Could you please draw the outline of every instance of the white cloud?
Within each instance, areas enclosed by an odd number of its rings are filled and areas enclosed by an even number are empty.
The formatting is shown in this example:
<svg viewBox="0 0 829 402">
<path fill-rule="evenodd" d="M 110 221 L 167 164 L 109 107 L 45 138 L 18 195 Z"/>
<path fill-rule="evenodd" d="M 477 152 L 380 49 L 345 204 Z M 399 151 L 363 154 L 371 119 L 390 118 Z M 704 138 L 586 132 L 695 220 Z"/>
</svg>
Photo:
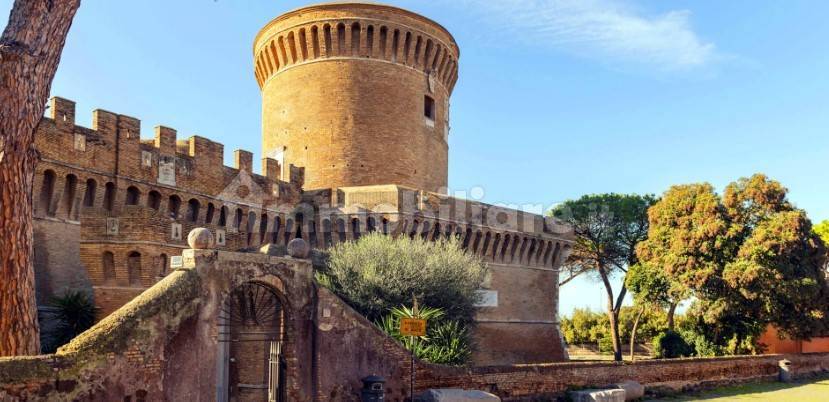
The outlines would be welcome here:
<svg viewBox="0 0 829 402">
<path fill-rule="evenodd" d="M 623 0 L 459 0 L 463 4 L 482 15 L 487 22 L 516 35 L 526 35 L 525 39 L 543 45 L 566 49 L 588 56 L 617 61 L 651 65 L 666 69 L 689 69 L 706 65 L 716 58 L 715 45 L 699 38 L 692 28 L 690 22 L 691 13 L 686 10 L 677 10 L 658 15 L 648 16 L 631 7 Z"/>
</svg>

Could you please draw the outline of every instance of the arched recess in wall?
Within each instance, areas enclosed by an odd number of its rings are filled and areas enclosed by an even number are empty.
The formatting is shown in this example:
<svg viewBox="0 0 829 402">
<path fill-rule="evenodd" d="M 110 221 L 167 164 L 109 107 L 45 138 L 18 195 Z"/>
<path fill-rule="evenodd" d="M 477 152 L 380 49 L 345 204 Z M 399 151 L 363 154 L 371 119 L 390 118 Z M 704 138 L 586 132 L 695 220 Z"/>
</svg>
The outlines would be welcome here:
<svg viewBox="0 0 829 402">
<path fill-rule="evenodd" d="M 369 233 L 374 233 L 376 230 L 376 220 L 374 217 L 370 216 L 367 219 L 366 232 Z"/>
<path fill-rule="evenodd" d="M 115 283 L 116 279 L 116 275 L 114 259 L 114 254 L 106 250 L 102 255 L 102 269 L 103 283 L 106 285 L 111 285 Z"/>
<path fill-rule="evenodd" d="M 83 207 L 93 207 L 95 202 L 97 187 L 97 182 L 91 178 L 86 181 L 86 186 L 83 201 Z"/>
<path fill-rule="evenodd" d="M 160 209 L 161 203 L 161 194 L 157 191 L 153 190 L 148 193 L 147 200 L 147 207 L 157 211 Z"/>
<path fill-rule="evenodd" d="M 111 182 L 106 182 L 103 203 L 104 208 L 108 211 L 113 211 L 114 207 L 116 193 L 116 189 L 115 184 Z"/>
<path fill-rule="evenodd" d="M 263 212 L 260 217 L 259 224 L 259 233 L 260 237 L 259 242 L 260 244 L 264 244 L 266 239 L 268 223 L 269 222 L 269 218 L 267 214 Z"/>
<path fill-rule="evenodd" d="M 279 239 L 279 234 L 281 233 L 282 227 L 282 221 L 281 217 L 277 215 L 274 219 L 272 230 L 272 236 L 271 243 L 276 244 L 278 243 Z"/>
<path fill-rule="evenodd" d="M 226 206 L 222 206 L 220 209 L 220 213 L 219 217 L 218 226 L 222 227 L 226 227 L 227 223 L 227 218 L 228 210 Z"/>
<path fill-rule="evenodd" d="M 168 265 L 168 257 L 165 253 L 161 253 L 158 258 L 157 277 L 159 279 L 164 277 L 167 275 Z"/>
<path fill-rule="evenodd" d="M 72 220 L 77 220 L 77 212 L 75 206 L 75 202 L 77 187 L 77 177 L 73 174 L 69 174 L 65 177 L 64 190 L 62 198 L 63 202 L 63 209 L 66 213 L 66 218 Z"/>
<path fill-rule="evenodd" d="M 288 366 L 284 355 L 284 351 L 290 328 L 286 312 L 286 303 L 283 296 L 271 286 L 257 282 L 247 282 L 236 287 L 228 293 L 220 308 L 218 316 L 218 360 L 216 380 L 219 401 L 252 400 L 286 401 L 286 382 Z"/>
<path fill-rule="evenodd" d="M 141 286 L 142 267 L 141 262 L 141 255 L 138 251 L 133 251 L 128 255 L 127 262 L 127 272 L 129 285 L 134 287 Z"/>
<path fill-rule="evenodd" d="M 215 211 L 215 207 L 213 203 L 209 202 L 207 205 L 207 209 L 205 219 L 205 224 L 210 225 L 212 225 L 214 220 Z"/>
<path fill-rule="evenodd" d="M 233 225 L 234 223 L 233 228 L 239 231 L 241 231 L 242 230 L 243 212 L 241 208 L 236 208 L 234 218 Z"/>
<path fill-rule="evenodd" d="M 338 219 L 337 220 L 337 232 L 338 242 L 342 242 L 346 241 L 346 227 L 344 219 L 340 218 Z"/>
<path fill-rule="evenodd" d="M 125 201 L 125 205 L 129 205 L 131 206 L 138 205 L 140 197 L 140 191 L 137 187 L 133 186 L 128 186 Z"/>
<path fill-rule="evenodd" d="M 305 219 L 304 214 L 300 213 L 296 213 L 298 214 L 295 214 L 295 219 L 296 217 L 295 224 L 296 226 L 294 234 L 294 238 L 303 238 L 303 230 L 305 223 Z"/>
<path fill-rule="evenodd" d="M 167 208 L 168 212 L 168 216 L 173 219 L 177 219 L 179 218 L 181 203 L 181 198 L 176 195 L 171 195 L 168 199 L 168 206 Z"/>
<path fill-rule="evenodd" d="M 256 214 L 253 210 L 248 212 L 246 229 L 247 235 L 247 244 L 250 245 L 253 239 L 253 235 L 254 231 L 256 222 Z"/>
<path fill-rule="evenodd" d="M 187 220 L 192 223 L 196 223 L 198 220 L 200 209 L 200 203 L 196 198 L 191 198 L 188 202 L 187 216 Z"/>
<path fill-rule="evenodd" d="M 332 232 L 333 229 L 331 223 L 330 219 L 325 219 L 322 221 L 323 239 L 323 248 L 327 248 L 331 247 L 333 243 Z"/>
<path fill-rule="evenodd" d="M 351 219 L 351 226 L 352 236 L 355 241 L 359 239 L 361 235 L 360 222 L 359 218 L 355 218 L 357 217 Z"/>
<path fill-rule="evenodd" d="M 43 179 L 40 192 L 38 205 L 43 214 L 47 216 L 55 216 L 54 212 L 51 207 L 51 203 L 54 193 L 54 188 L 56 180 L 56 173 L 52 170 L 46 170 L 43 175 Z"/>
</svg>

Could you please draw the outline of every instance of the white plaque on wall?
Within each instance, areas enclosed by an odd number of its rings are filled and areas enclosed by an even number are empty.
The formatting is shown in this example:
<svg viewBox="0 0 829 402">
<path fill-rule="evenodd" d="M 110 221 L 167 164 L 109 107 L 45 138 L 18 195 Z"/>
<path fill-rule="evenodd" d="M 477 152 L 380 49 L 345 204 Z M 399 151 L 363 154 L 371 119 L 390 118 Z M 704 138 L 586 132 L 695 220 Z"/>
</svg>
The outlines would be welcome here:
<svg viewBox="0 0 829 402">
<path fill-rule="evenodd" d="M 82 134 L 77 134 L 77 132 L 74 136 L 74 149 L 78 151 L 85 151 L 86 149 L 86 136 Z"/>
<path fill-rule="evenodd" d="M 158 164 L 158 183 L 172 186 L 176 186 L 176 167 L 175 158 L 171 157 L 160 157 Z"/>
<path fill-rule="evenodd" d="M 176 240 L 181 240 L 182 238 L 182 225 L 179 223 L 172 223 L 171 228 L 171 239 Z"/>
<path fill-rule="evenodd" d="M 142 151 L 142 157 L 141 159 L 142 163 L 142 167 L 148 168 L 152 167 L 152 153 L 147 151 Z"/>
<path fill-rule="evenodd" d="M 118 235 L 119 233 L 119 222 L 118 218 L 107 218 L 106 223 L 106 231 L 107 235 Z"/>
<path fill-rule="evenodd" d="M 498 307 L 498 292 L 494 290 L 478 290 L 477 292 L 480 298 L 479 302 L 474 306 L 479 307 Z"/>
</svg>

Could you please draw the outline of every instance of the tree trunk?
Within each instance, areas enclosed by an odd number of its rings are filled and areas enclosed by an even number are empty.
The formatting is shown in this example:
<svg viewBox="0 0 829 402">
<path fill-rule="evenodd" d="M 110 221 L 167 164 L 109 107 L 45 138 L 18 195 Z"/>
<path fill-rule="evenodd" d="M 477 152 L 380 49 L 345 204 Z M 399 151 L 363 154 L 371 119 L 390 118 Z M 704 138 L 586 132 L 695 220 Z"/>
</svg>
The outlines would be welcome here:
<svg viewBox="0 0 829 402">
<path fill-rule="evenodd" d="M 631 362 L 635 361 L 635 341 L 637 328 L 641 318 L 645 310 L 645 306 L 641 306 L 639 311 L 638 311 L 634 321 L 632 327 L 630 338 L 630 360 Z"/>
<path fill-rule="evenodd" d="M 614 359 L 616 361 L 622 361 L 621 341 L 619 334 L 618 321 L 619 311 L 616 307 L 622 304 L 618 301 L 614 302 L 612 287 L 606 270 L 603 267 L 599 266 L 598 271 L 604 284 L 607 295 L 608 315 L 613 345 Z M 620 292 L 620 296 L 624 296 L 624 291 Z"/>
<path fill-rule="evenodd" d="M 32 183 L 37 154 L 34 148 L 34 132 L 43 115 L 52 80 L 55 74 L 68 30 L 81 0 L 16 0 L 11 11 L 8 24 L 0 38 L 0 356 L 39 354 L 39 334 L 33 270 Z"/>
<path fill-rule="evenodd" d="M 672 331 L 674 330 L 675 324 L 674 326 L 674 321 L 675 311 L 677 307 L 677 303 L 671 303 L 667 314 L 667 321 L 668 329 Z"/>
</svg>

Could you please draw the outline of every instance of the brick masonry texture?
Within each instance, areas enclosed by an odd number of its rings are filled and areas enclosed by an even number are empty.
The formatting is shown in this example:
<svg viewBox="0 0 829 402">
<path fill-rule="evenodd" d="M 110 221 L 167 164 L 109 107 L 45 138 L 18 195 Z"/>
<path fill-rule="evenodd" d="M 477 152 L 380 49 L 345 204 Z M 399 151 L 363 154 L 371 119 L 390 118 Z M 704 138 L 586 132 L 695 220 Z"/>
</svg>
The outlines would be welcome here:
<svg viewBox="0 0 829 402">
<path fill-rule="evenodd" d="M 306 188 L 313 189 L 380 184 L 397 184 L 433 191 L 447 187 L 449 96 L 456 81 L 459 51 L 452 36 L 438 24 L 421 16 L 393 7 L 368 4 L 326 4 L 307 7 L 278 17 L 261 30 L 254 43 L 255 75 L 262 88 L 263 106 L 263 153 L 273 157 L 282 151 L 285 163 L 307 167 Z M 431 100 L 430 113 L 426 109 L 426 96 Z"/>
<path fill-rule="evenodd" d="M 558 268 L 569 253 L 573 231 L 551 219 L 531 213 L 447 196 L 440 191 L 447 181 L 448 100 L 458 76 L 458 48 L 450 34 L 435 22 L 396 7 L 351 3 L 312 6 L 282 15 L 264 27 L 254 42 L 255 77 L 263 89 L 263 144 L 262 175 L 253 173 L 253 153 L 241 149 L 233 152 L 234 167 L 223 166 L 224 145 L 196 135 L 180 141 L 175 129 L 156 125 L 152 139 L 141 139 L 140 119 L 99 109 L 92 112 L 92 128 L 75 125 L 75 102 L 57 97 L 50 100 L 49 116 L 43 118 L 34 139 L 41 156 L 34 183 L 37 295 L 42 310 L 49 297 L 74 288 L 92 293 L 102 319 L 169 274 L 171 259 L 184 251 L 186 234 L 195 227 L 207 227 L 219 240 L 217 250 L 255 252 L 263 246 L 281 248 L 296 236 L 307 240 L 314 249 L 325 249 L 375 230 L 393 236 L 417 236 L 430 241 L 456 235 L 465 249 L 482 257 L 492 272 L 484 287 L 497 302 L 478 310 L 475 338 L 482 347 L 473 357 L 476 364 L 532 363 L 567 360 L 558 327 Z M 434 115 L 426 118 L 426 96 L 434 100 Z"/>
<path fill-rule="evenodd" d="M 410 358 L 408 352 L 331 293 L 314 285 L 310 261 L 256 254 L 206 250 L 184 250 L 185 265 L 52 355 L 0 358 L 0 400 L 215 400 L 218 392 L 224 392 L 221 368 L 229 364 L 229 356 L 222 353 L 223 310 L 231 290 L 251 281 L 268 287 L 278 294 L 284 311 L 282 341 L 286 364 L 286 398 L 292 401 L 359 401 L 360 378 L 370 374 L 386 377 L 386 401 L 404 401 L 409 393 Z M 651 392 L 684 390 L 736 382 L 771 379 L 777 375 L 779 359 L 790 359 L 795 377 L 824 373 L 829 369 L 829 354 L 812 354 L 642 361 L 635 363 L 567 363 L 459 368 L 415 362 L 416 393 L 429 388 L 459 388 L 488 390 L 508 401 L 550 400 L 573 388 L 596 387 L 630 379 L 643 383 Z M 235 364 L 260 365 L 262 360 L 242 359 Z"/>
</svg>

